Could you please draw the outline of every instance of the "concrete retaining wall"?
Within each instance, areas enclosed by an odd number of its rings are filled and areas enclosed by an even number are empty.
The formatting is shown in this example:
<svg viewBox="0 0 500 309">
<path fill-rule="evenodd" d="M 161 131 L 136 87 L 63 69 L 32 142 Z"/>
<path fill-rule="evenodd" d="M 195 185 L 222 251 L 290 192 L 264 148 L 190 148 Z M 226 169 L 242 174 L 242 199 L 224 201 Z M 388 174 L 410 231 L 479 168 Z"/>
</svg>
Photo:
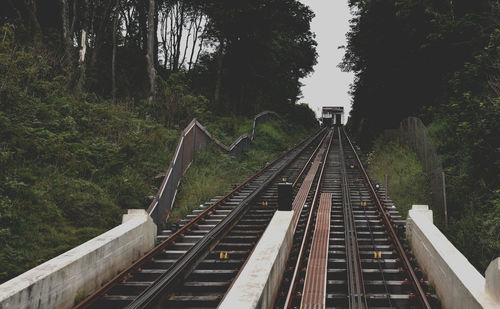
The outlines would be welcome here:
<svg viewBox="0 0 500 309">
<path fill-rule="evenodd" d="M 443 308 L 463 309 L 482 308 L 500 308 L 500 260 L 497 259 L 491 263 L 486 273 L 486 280 L 472 265 L 448 240 L 433 223 L 432 212 L 427 205 L 414 205 L 409 212 L 407 220 L 407 235 L 413 252 L 420 266 L 430 282 L 434 285 L 437 295 L 442 302 Z"/>
<path fill-rule="evenodd" d="M 218 308 L 221 309 L 240 309 L 271 308 L 278 291 L 279 286 L 286 266 L 287 259 L 291 249 L 293 241 L 293 234 L 292 223 L 293 211 L 277 211 L 273 217 L 269 225 L 234 283 Z"/>
<path fill-rule="evenodd" d="M 123 217 L 122 224 L 105 233 L 98 236 L 81 245 L 46 262 L 0 285 L 0 309 L 9 308 L 71 308 L 74 304 L 76 298 L 82 298 L 98 288 L 153 247 L 156 235 L 156 226 L 144 209 L 130 210 Z"/>
</svg>

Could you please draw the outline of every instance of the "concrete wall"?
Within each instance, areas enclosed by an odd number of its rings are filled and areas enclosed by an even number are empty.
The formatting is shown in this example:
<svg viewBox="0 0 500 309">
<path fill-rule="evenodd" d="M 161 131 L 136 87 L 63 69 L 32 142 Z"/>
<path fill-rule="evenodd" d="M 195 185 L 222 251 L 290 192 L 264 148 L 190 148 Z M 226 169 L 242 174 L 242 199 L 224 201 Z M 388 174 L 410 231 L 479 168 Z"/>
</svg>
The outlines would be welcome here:
<svg viewBox="0 0 500 309">
<path fill-rule="evenodd" d="M 500 281 L 499 258 L 492 262 L 486 273 L 486 280 L 470 263 L 448 240 L 437 228 L 433 223 L 432 212 L 427 205 L 414 205 L 409 212 L 407 220 L 407 236 L 414 254 L 419 264 L 429 281 L 434 285 L 437 295 L 442 302 L 443 308 L 463 309 L 482 308 L 500 308 L 500 288 Z"/>
<path fill-rule="evenodd" d="M 137 259 L 154 246 L 156 234 L 156 226 L 145 210 L 139 209 L 137 210 L 129 210 L 128 214 L 124 215 L 122 224 L 103 234 L 92 239 L 87 242 L 40 265 L 1 285 L 0 286 L 0 309 L 9 308 L 71 308 L 74 304 L 75 298 L 85 296 L 95 290 Z"/>
<path fill-rule="evenodd" d="M 291 249 L 293 241 L 293 232 L 292 225 L 293 211 L 277 211 L 273 217 L 269 225 L 234 283 L 219 306 L 218 309 L 230 309 L 271 308 L 278 291 L 279 286 L 286 266 L 287 259 Z"/>
</svg>

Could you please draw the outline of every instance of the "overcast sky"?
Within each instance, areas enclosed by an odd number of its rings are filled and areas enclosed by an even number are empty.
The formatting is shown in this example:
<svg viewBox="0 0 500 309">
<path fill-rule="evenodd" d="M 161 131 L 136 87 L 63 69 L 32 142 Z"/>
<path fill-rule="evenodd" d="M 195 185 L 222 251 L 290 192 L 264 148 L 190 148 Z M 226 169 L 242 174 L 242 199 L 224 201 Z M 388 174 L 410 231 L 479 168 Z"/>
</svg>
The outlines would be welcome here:
<svg viewBox="0 0 500 309">
<path fill-rule="evenodd" d="M 348 93 L 349 87 L 353 80 L 353 74 L 343 72 L 336 66 L 341 62 L 344 53 L 344 49 L 338 49 L 339 46 L 346 45 L 346 38 L 345 36 L 349 29 L 349 21 L 351 17 L 348 5 L 347 0 L 299 0 L 304 4 L 308 5 L 315 14 L 311 27 L 316 36 L 318 57 L 318 63 L 314 68 L 315 72 L 301 81 L 304 85 L 302 88 L 303 96 L 300 102 L 308 103 L 311 108 L 319 115 L 322 106 L 344 106 L 345 112 L 345 120 L 346 122 L 350 109 L 351 99 Z"/>
</svg>

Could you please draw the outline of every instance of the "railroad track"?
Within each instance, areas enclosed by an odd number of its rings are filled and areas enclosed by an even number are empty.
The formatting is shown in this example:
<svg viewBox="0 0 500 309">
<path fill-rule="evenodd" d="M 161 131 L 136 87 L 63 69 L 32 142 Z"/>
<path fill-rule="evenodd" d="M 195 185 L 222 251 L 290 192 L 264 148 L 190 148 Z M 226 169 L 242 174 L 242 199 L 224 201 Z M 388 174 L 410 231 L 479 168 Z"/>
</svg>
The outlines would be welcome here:
<svg viewBox="0 0 500 309">
<path fill-rule="evenodd" d="M 404 221 L 390 200 L 384 197 L 383 187 L 377 192 L 368 176 L 354 147 L 342 127 L 319 132 L 312 138 L 296 146 L 225 196 L 216 198 L 206 203 L 182 221 L 178 231 L 163 231 L 159 237 L 164 241 L 80 304 L 77 308 L 139 308 L 150 307 L 173 308 L 216 308 L 243 267 L 277 209 L 277 185 L 284 177 L 293 182 L 294 199 L 292 205 L 293 211 L 294 241 L 274 308 L 429 308 L 438 306 L 438 301 L 428 293 L 428 287 L 411 255 L 401 243 L 400 238 L 404 236 Z"/>
<path fill-rule="evenodd" d="M 268 187 L 255 199 L 248 205 L 249 209 L 233 226 L 229 227 L 221 239 L 189 273 L 186 277 L 178 282 L 172 290 L 164 292 L 156 299 L 148 304 L 156 307 L 169 308 L 217 308 L 234 279 L 240 271 L 268 225 L 277 209 L 277 184 L 284 178 L 293 179 L 297 196 L 307 196 L 303 188 L 315 181 L 310 177 L 316 175 L 315 170 L 326 146 L 328 137 L 324 137 L 309 157 L 307 163 L 302 169 L 304 177 L 297 177 L 297 173 L 290 169 L 286 170 L 275 179 L 272 185 Z"/>
<path fill-rule="evenodd" d="M 223 197 L 217 197 L 196 210 L 183 221 L 179 231 L 162 231 L 159 236 L 162 242 L 141 258 L 79 304 L 76 308 L 134 308 L 143 307 L 154 302 L 168 302 L 170 306 L 188 306 L 202 303 L 209 306 L 217 304 L 263 232 L 277 207 L 277 183 L 284 178 L 294 181 L 294 189 L 302 181 L 312 159 L 318 151 L 325 138 L 326 130 L 322 130 L 312 137 L 300 143 Z M 181 287 L 187 290 L 189 295 L 184 295 L 175 287 Z M 215 280 L 207 281 L 209 276 L 215 276 Z M 215 264 L 217 269 L 209 269 Z M 220 252 L 224 254 L 221 259 Z"/>
<path fill-rule="evenodd" d="M 317 185 L 315 197 L 311 205 L 311 214 L 312 222 L 307 224 L 304 232 L 295 234 L 293 247 L 274 307 L 276 308 L 425 308 L 438 307 L 438 303 L 434 296 L 429 295 L 427 285 L 418 271 L 410 253 L 402 246 L 399 237 L 403 236 L 405 222 L 389 199 L 382 199 L 384 191 L 377 192 L 367 174 L 352 144 L 342 128 L 338 128 L 327 157 L 325 165 Z"/>
</svg>

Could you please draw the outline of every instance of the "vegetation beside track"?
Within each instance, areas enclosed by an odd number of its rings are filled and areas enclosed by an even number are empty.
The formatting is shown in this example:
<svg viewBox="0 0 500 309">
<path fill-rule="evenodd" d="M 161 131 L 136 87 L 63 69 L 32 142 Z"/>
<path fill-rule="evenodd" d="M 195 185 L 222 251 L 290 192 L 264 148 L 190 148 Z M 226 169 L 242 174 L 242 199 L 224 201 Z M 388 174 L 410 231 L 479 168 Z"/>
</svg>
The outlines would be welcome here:
<svg viewBox="0 0 500 309">
<path fill-rule="evenodd" d="M 239 184 L 261 168 L 265 163 L 273 161 L 278 155 L 300 141 L 312 132 L 303 127 L 291 127 L 281 122 L 269 122 L 261 124 L 257 127 L 255 139 L 251 149 L 236 157 L 230 156 L 213 149 L 203 152 L 196 156 L 194 161 L 182 180 L 169 222 L 173 222 L 189 213 L 195 208 L 217 195 L 221 195 L 229 191 L 233 184 Z M 248 126 L 243 122 L 242 127 Z M 241 129 L 236 129 L 237 133 Z"/>
<path fill-rule="evenodd" d="M 372 151 L 369 155 L 368 160 L 369 165 L 368 172 L 370 176 L 376 179 L 381 185 L 385 185 L 385 174 L 389 175 L 389 196 L 394 202 L 403 218 L 406 218 L 408 212 L 412 204 L 429 204 L 430 199 L 429 194 L 429 184 L 421 163 L 417 155 L 409 146 L 397 141 L 391 141 L 381 135 L 375 142 Z"/>
<path fill-rule="evenodd" d="M 368 150 L 377 136 L 387 129 L 397 129 L 401 120 L 409 116 L 418 116 L 427 127 L 437 149 L 446 177 L 449 225 L 447 229 L 440 227 L 454 244 L 474 265 L 479 271 L 484 271 L 488 265 L 500 252 L 500 141 L 500 52 L 500 6 L 498 2 L 486 0 L 422 1 L 409 0 L 393 1 L 364 1 L 354 0 L 349 2 L 355 15 L 351 24 L 342 68 L 354 72 L 356 76 L 352 89 L 353 103 L 349 121 L 350 132 L 357 137 L 361 146 Z"/>
<path fill-rule="evenodd" d="M 45 49 L 45 57 L 38 56 L 39 51 L 17 45 L 10 28 L 4 26 L 0 49 L 0 243 L 0 282 L 5 281 L 119 224 L 123 212 L 129 208 L 147 208 L 162 179 L 155 176 L 166 171 L 182 130 L 193 117 L 198 117 L 203 124 L 225 143 L 230 144 L 240 133 L 250 130 L 254 115 L 242 116 L 215 116 L 209 111 L 206 98 L 191 93 L 184 79 L 172 75 L 168 85 L 161 83 L 157 101 L 151 102 L 126 98 L 115 101 L 86 92 L 74 93 L 67 91 L 63 75 L 54 64 L 55 56 Z M 257 138 L 255 157 L 265 160 L 288 145 L 280 140 Z M 175 121 L 168 117 L 170 110 L 161 108 L 167 97 L 178 102 Z M 302 113 L 304 106 L 296 105 L 288 111 L 291 116 Z M 275 136 L 274 128 L 268 135 Z M 270 143 L 268 151 L 266 142 Z"/>
<path fill-rule="evenodd" d="M 500 241 L 498 235 L 500 235 L 500 190 L 494 190 L 486 193 L 481 192 L 487 184 L 480 180 L 473 183 L 471 178 L 462 172 L 457 172 L 465 162 L 461 160 L 464 152 L 441 152 L 440 157 L 444 163 L 451 162 L 456 162 L 448 165 L 446 183 L 449 222 L 447 228 L 443 226 L 438 226 L 456 247 L 469 259 L 478 270 L 484 271 L 491 261 L 500 251 Z M 389 174 L 389 195 L 405 218 L 412 204 L 430 204 L 430 186 L 421 162 L 415 152 L 407 145 L 397 140 L 391 140 L 381 135 L 375 142 L 368 158 L 370 176 L 374 177 L 379 183 L 384 184 L 384 175 Z M 437 136 L 443 132 L 442 123 L 433 123 L 428 129 L 438 147 L 443 148 L 443 137 Z"/>
<path fill-rule="evenodd" d="M 29 92 L 48 91 L 45 95 L 33 94 L 12 100 L 9 106 L 3 105 L 0 114 L 0 128 L 2 139 L 0 146 L 0 245 L 0 283 L 101 233 L 118 224 L 125 209 L 146 207 L 150 201 L 147 196 L 155 194 L 155 175 L 166 170 L 181 131 L 176 128 L 167 128 L 154 121 L 144 119 L 130 108 L 88 95 L 76 96 L 65 95 L 49 88 L 56 87 L 55 83 L 45 83 L 45 89 L 30 87 Z M 11 88 L 13 96 L 24 90 Z"/>
<path fill-rule="evenodd" d="M 316 61 L 315 40 L 309 26 L 314 14 L 297 0 L 275 3 L 259 0 L 235 1 L 95 1 L 70 0 L 39 5 L 39 1 L 0 1 L 0 283 L 116 225 L 125 209 L 147 207 L 162 179 L 154 177 L 167 169 L 182 129 L 195 117 L 224 143 L 229 144 L 242 132 L 249 132 L 254 115 L 264 110 L 272 110 L 302 121 L 313 113 L 309 108 L 297 104 L 300 97 L 300 79 L 310 74 Z M 180 42 L 192 42 L 192 48 L 182 48 Z"/>
</svg>

